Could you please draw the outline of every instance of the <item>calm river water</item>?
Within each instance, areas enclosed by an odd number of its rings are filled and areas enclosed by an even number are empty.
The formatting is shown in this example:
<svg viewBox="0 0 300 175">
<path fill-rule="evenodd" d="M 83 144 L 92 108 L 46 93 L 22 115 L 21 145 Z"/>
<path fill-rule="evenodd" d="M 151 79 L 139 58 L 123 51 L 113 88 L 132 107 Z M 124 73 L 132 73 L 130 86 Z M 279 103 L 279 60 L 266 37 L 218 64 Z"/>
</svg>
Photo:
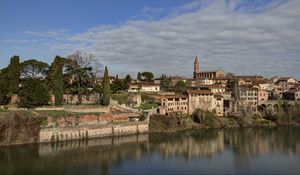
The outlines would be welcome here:
<svg viewBox="0 0 300 175">
<path fill-rule="evenodd" d="M 173 134 L 162 134 L 134 135 L 121 137 L 87 140 L 46 144 L 35 144 L 23 146 L 5 147 L 0 148 L 0 174 L 6 175 L 15 174 L 45 175 L 50 174 L 67 174 L 71 175 L 80 174 L 189 174 L 300 174 L 300 128 L 290 127 L 280 128 L 258 128 L 236 129 L 213 129 L 181 132 Z"/>
</svg>

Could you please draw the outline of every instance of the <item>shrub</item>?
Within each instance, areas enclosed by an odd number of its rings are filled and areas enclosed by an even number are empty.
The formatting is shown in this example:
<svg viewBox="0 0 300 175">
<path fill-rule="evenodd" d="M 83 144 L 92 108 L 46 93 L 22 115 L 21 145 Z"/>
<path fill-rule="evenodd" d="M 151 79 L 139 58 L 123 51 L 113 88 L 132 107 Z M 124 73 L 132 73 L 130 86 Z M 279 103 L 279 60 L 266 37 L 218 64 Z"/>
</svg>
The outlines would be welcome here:
<svg viewBox="0 0 300 175">
<path fill-rule="evenodd" d="M 197 109 L 193 112 L 192 117 L 194 122 L 204 124 L 202 125 L 211 126 L 216 126 L 218 123 L 218 116 L 213 112 L 209 111 L 205 111 L 201 109 Z"/>
<path fill-rule="evenodd" d="M 158 104 L 156 103 L 151 102 L 149 103 L 144 103 L 139 107 L 143 110 L 146 110 L 154 108 L 158 106 Z"/>
<path fill-rule="evenodd" d="M 46 87 L 42 84 L 40 80 L 31 78 L 27 78 L 23 83 L 18 95 L 19 99 L 18 105 L 19 107 L 32 108 L 45 105 L 48 105 L 50 98 L 49 92 L 48 91 Z"/>
</svg>

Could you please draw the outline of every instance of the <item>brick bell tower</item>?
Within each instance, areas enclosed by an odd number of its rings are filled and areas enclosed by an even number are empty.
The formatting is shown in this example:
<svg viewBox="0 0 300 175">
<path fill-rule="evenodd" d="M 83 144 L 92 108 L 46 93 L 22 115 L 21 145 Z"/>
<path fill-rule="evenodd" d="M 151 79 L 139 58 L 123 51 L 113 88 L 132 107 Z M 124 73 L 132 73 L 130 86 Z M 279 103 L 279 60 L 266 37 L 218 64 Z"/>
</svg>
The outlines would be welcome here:
<svg viewBox="0 0 300 175">
<path fill-rule="evenodd" d="M 197 56 L 196 55 L 194 63 L 194 67 L 193 78 L 198 78 L 199 68 L 199 61 Z"/>
</svg>

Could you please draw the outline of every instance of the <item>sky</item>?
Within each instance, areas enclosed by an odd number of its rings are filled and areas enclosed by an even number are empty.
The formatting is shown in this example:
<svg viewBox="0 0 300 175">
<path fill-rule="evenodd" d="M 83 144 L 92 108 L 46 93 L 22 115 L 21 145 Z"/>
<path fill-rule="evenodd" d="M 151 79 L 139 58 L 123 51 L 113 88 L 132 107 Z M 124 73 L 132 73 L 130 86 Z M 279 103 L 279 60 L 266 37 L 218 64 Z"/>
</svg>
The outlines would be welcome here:
<svg viewBox="0 0 300 175">
<path fill-rule="evenodd" d="M 200 70 L 211 70 L 222 69 L 226 72 L 242 75 L 262 75 L 267 77 L 278 76 L 292 76 L 300 80 L 300 0 L 150 0 L 25 0 L 0 0 L 0 69 L 8 66 L 10 57 L 14 55 L 19 55 L 22 61 L 29 59 L 37 59 L 50 64 L 56 55 L 67 56 L 78 50 L 94 54 L 101 63 L 108 66 L 111 75 L 123 75 L 130 74 L 135 77 L 138 71 L 153 71 L 157 77 L 162 74 L 192 77 L 194 57 L 198 55 L 200 62 Z"/>
</svg>

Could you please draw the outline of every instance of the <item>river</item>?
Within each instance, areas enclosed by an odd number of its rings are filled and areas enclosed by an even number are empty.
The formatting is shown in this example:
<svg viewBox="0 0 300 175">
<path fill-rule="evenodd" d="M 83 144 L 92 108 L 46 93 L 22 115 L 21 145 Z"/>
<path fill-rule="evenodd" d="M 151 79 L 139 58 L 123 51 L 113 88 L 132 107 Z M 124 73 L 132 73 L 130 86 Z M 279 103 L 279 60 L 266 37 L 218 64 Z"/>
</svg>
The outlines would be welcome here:
<svg viewBox="0 0 300 175">
<path fill-rule="evenodd" d="M 149 134 L 87 140 L 63 142 L 47 144 L 33 144 L 20 146 L 4 147 L 0 147 L 0 174 L 6 175 L 25 174 L 35 175 L 60 174 L 67 174 L 71 175 L 80 174 L 300 174 L 300 128 L 294 127 L 280 127 L 276 128 L 256 128 L 234 129 L 205 129 L 193 131 L 187 131 L 169 134 Z"/>
</svg>

